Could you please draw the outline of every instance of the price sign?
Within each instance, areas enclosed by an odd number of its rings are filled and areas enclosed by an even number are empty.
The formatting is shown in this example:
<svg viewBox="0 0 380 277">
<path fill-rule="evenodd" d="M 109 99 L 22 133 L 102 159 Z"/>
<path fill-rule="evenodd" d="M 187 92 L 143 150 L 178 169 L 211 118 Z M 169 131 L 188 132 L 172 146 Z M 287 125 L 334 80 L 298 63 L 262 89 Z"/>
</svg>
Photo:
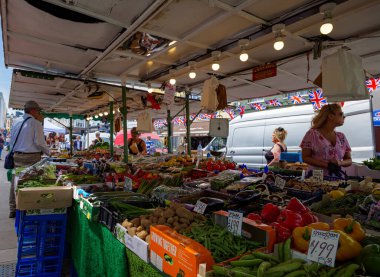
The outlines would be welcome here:
<svg viewBox="0 0 380 277">
<path fill-rule="evenodd" d="M 318 183 L 322 183 L 323 182 L 323 178 L 324 174 L 323 175 L 323 170 L 313 170 L 313 176 L 316 180 Z"/>
<path fill-rule="evenodd" d="M 307 255 L 307 259 L 312 261 L 332 267 L 334 267 L 335 263 L 336 253 L 337 251 L 340 234 L 334 232 L 322 231 L 313 229 L 312 232 L 309 244 L 309 247 Z"/>
<path fill-rule="evenodd" d="M 199 200 L 196 203 L 196 204 L 193 211 L 198 213 L 200 214 L 204 214 L 205 211 L 207 207 L 207 204 Z"/>
<path fill-rule="evenodd" d="M 124 186 L 124 191 L 132 191 L 132 179 L 128 178 L 129 177 L 125 177 Z"/>
<path fill-rule="evenodd" d="M 279 187 L 280 189 L 284 189 L 284 188 L 286 184 L 286 180 L 283 179 L 277 176 L 275 179 L 275 186 Z"/>
<path fill-rule="evenodd" d="M 233 234 L 237 236 L 241 236 L 242 231 L 243 213 L 241 213 L 233 211 L 228 211 L 228 222 L 227 229 Z"/>
</svg>

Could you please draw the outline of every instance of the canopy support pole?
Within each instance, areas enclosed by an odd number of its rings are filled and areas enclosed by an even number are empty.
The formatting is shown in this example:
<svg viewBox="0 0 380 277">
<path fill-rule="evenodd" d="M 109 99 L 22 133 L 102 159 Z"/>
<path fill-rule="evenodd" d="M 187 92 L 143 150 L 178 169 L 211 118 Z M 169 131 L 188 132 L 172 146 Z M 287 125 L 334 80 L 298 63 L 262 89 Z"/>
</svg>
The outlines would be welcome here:
<svg viewBox="0 0 380 277">
<path fill-rule="evenodd" d="M 191 155 L 191 141 L 190 128 L 191 124 L 190 119 L 190 108 L 189 101 L 190 93 L 186 92 L 186 101 L 185 105 L 186 111 L 186 129 L 187 149 L 187 153 L 190 157 Z"/>
<path fill-rule="evenodd" d="M 74 155 L 73 154 L 73 141 L 72 137 L 73 125 L 73 119 L 71 115 L 70 116 L 70 120 L 69 118 L 70 122 L 69 133 L 70 149 L 70 156 Z"/>
<path fill-rule="evenodd" d="M 172 128 L 172 124 L 171 120 L 172 120 L 170 113 L 170 111 L 168 108 L 167 113 L 167 120 L 168 126 L 167 124 L 168 136 L 167 144 L 168 146 L 168 153 L 173 153 L 172 140 L 172 136 L 173 136 L 172 132 L 173 132 Z"/>
<path fill-rule="evenodd" d="M 109 110 L 109 116 L 108 116 L 110 127 L 110 149 L 111 159 L 113 158 L 114 154 L 114 113 L 113 115 L 114 102 L 112 101 L 110 101 Z"/>
<path fill-rule="evenodd" d="M 128 146 L 127 127 L 127 114 L 126 97 L 127 87 L 126 89 L 126 84 L 124 81 L 122 84 L 122 106 L 123 124 L 123 129 L 124 147 L 124 162 L 127 163 L 128 163 Z"/>
</svg>

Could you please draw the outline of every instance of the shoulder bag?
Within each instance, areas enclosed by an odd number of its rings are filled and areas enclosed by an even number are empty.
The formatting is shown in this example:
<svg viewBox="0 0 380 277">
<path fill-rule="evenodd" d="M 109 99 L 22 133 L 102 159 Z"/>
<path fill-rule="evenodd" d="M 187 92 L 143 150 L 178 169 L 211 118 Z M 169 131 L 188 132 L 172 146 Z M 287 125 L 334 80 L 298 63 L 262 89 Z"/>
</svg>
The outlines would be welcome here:
<svg viewBox="0 0 380 277">
<path fill-rule="evenodd" d="M 31 118 L 32 117 L 29 117 L 25 119 L 21 125 L 21 126 L 16 137 L 15 142 L 10 152 L 6 155 L 4 163 L 4 168 L 7 169 L 13 169 L 15 167 L 14 160 L 14 151 L 13 151 L 16 144 L 21 131 L 23 126 L 25 122 Z"/>
</svg>

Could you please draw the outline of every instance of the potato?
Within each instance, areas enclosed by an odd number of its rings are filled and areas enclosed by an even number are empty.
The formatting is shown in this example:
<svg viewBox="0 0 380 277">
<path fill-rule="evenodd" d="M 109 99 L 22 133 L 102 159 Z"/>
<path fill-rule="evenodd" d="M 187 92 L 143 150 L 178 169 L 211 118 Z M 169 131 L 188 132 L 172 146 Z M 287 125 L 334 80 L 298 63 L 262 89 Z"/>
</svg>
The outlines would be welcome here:
<svg viewBox="0 0 380 277">
<path fill-rule="evenodd" d="M 188 228 L 189 225 L 185 223 L 182 224 L 178 227 L 180 227 L 180 231 L 181 230 Z"/>
<path fill-rule="evenodd" d="M 173 228 L 175 231 L 178 231 L 182 228 L 178 225 Z"/>
<path fill-rule="evenodd" d="M 168 224 L 173 224 L 174 220 L 173 217 L 168 218 L 166 221 Z"/>
<path fill-rule="evenodd" d="M 122 226 L 126 228 L 130 228 L 133 227 L 133 223 L 128 221 L 127 219 L 123 221 Z"/>
<path fill-rule="evenodd" d="M 176 212 L 174 209 L 170 208 L 168 208 L 163 214 L 163 215 L 165 218 L 169 218 L 175 216 Z"/>
<path fill-rule="evenodd" d="M 146 231 L 142 231 L 136 234 L 137 236 L 138 237 L 143 240 L 145 240 L 145 239 L 148 234 L 148 232 Z"/>
<path fill-rule="evenodd" d="M 141 225 L 140 221 L 141 223 L 140 218 L 136 218 L 132 220 L 129 222 L 133 223 L 134 227 L 135 225 L 136 227 Z"/>
<path fill-rule="evenodd" d="M 153 215 L 151 219 L 152 223 L 157 223 L 158 221 L 158 217 L 154 216 Z"/>
<path fill-rule="evenodd" d="M 150 241 L 150 235 L 147 235 L 145 239 L 145 240 L 148 244 Z"/>
<path fill-rule="evenodd" d="M 145 218 L 141 219 L 141 226 L 144 228 L 149 227 L 151 225 L 151 221 Z"/>
<path fill-rule="evenodd" d="M 166 223 L 166 219 L 163 217 L 161 217 L 159 218 L 157 223 L 159 224 L 163 224 Z"/>
<path fill-rule="evenodd" d="M 140 226 L 136 228 L 138 229 L 136 231 L 138 232 L 143 231 L 143 228 L 144 227 Z"/>
<path fill-rule="evenodd" d="M 126 230 L 128 230 L 128 234 L 131 236 L 134 236 L 136 234 L 137 228 L 135 227 L 131 227 Z"/>
<path fill-rule="evenodd" d="M 188 220 L 192 221 L 194 218 L 193 214 L 190 211 L 183 207 L 179 207 L 176 209 L 176 213 L 179 217 L 188 219 Z"/>
<path fill-rule="evenodd" d="M 174 222 L 178 222 L 179 221 L 179 217 L 178 216 L 174 216 L 173 218 Z"/>
<path fill-rule="evenodd" d="M 189 225 L 190 223 L 190 221 L 186 218 L 181 218 L 180 217 L 179 222 L 182 223 Z"/>
<path fill-rule="evenodd" d="M 153 213 L 154 216 L 159 217 L 161 216 L 161 211 L 162 213 L 163 208 L 156 208 Z"/>
</svg>

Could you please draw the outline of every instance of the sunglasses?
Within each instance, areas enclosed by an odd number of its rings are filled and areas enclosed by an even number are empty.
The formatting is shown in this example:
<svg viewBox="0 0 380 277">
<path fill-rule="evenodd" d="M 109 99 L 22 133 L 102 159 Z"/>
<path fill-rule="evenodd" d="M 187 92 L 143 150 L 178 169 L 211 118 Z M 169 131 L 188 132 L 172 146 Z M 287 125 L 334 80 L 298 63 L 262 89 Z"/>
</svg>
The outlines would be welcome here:
<svg viewBox="0 0 380 277">
<path fill-rule="evenodd" d="M 280 127 L 279 126 L 276 130 L 280 132 L 284 131 L 284 128 Z"/>
</svg>

